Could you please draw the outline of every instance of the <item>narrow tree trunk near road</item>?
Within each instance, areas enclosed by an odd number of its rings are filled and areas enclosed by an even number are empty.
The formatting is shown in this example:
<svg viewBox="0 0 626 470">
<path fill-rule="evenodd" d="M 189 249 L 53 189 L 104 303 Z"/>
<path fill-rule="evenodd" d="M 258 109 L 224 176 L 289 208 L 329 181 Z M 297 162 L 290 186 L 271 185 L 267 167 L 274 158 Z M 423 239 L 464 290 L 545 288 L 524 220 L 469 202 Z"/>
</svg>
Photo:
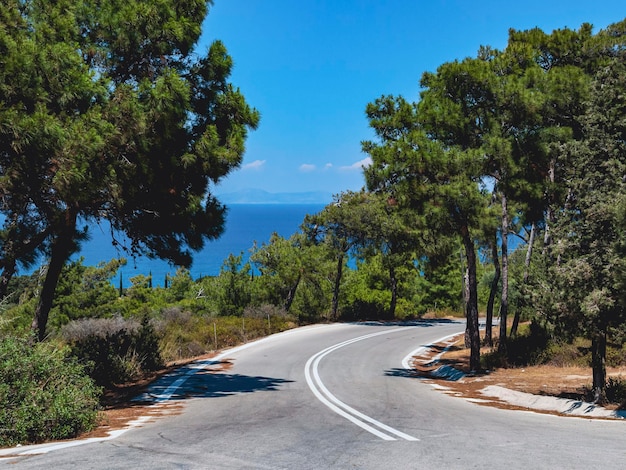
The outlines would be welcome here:
<svg viewBox="0 0 626 470">
<path fill-rule="evenodd" d="M 332 305 L 331 320 L 336 320 L 338 315 L 338 311 L 339 293 L 342 274 L 343 266 L 344 255 L 342 252 L 338 257 L 336 277 L 335 279 L 333 291 Z"/>
<path fill-rule="evenodd" d="M 507 327 L 508 305 L 508 232 L 509 228 L 508 207 L 508 203 L 506 195 L 502 192 L 501 197 L 502 210 L 501 249 L 501 268 L 502 284 L 500 310 L 500 327 L 498 351 L 506 355 L 507 345 Z"/>
<path fill-rule="evenodd" d="M 302 277 L 301 274 L 299 274 L 293 286 L 289 289 L 286 300 L 285 301 L 285 311 L 289 312 L 291 306 L 295 297 L 295 294 Z"/>
<path fill-rule="evenodd" d="M 480 340 L 478 316 L 477 276 L 476 269 L 476 256 L 475 247 L 467 226 L 462 226 L 461 232 L 466 254 L 468 278 L 468 301 L 466 306 L 467 328 L 470 341 L 470 370 L 475 371 L 480 370 Z"/>
<path fill-rule="evenodd" d="M 528 282 L 529 278 L 529 272 L 534 242 L 535 237 L 536 229 L 535 223 L 532 223 L 527 249 L 525 260 L 525 266 L 523 278 L 523 285 L 526 286 Z M 520 320 L 521 312 L 518 307 L 515 312 L 510 334 L 512 336 L 516 336 Z"/>
<path fill-rule="evenodd" d="M 542 255 L 545 256 L 549 256 L 550 254 L 552 239 L 550 227 L 551 227 L 554 221 L 554 213 L 551 205 L 553 201 L 548 201 L 545 217 L 545 227 L 543 244 Z M 550 162 L 548 174 L 549 174 L 549 180 L 553 187 L 555 180 L 555 174 L 556 162 L 553 158 Z"/>
<path fill-rule="evenodd" d="M 63 267 L 76 248 L 76 225 L 77 215 L 76 211 L 72 209 L 67 209 L 64 222 L 52 244 L 50 258 L 45 277 L 32 323 L 31 328 L 35 334 L 38 341 L 44 341 L 46 334 L 46 328 L 50 311 L 52 307 L 56 289 Z"/>
<path fill-rule="evenodd" d="M 464 317 L 467 319 L 467 308 L 469 301 L 469 290 L 468 275 L 468 271 L 464 263 L 464 257 L 463 248 L 460 248 L 459 254 L 460 256 L 461 273 L 462 277 L 462 284 L 461 301 L 462 301 Z M 471 341 L 469 328 L 469 324 L 466 320 L 466 326 L 464 336 L 464 348 L 471 348 Z"/>
<path fill-rule="evenodd" d="M 463 297 L 464 313 L 467 320 L 468 317 L 469 293 L 469 272 L 467 267 L 463 276 Z M 471 348 L 471 329 L 469 324 L 466 320 L 466 326 L 464 336 L 464 344 L 465 348 Z"/>
<path fill-rule="evenodd" d="M 594 398 L 594 403 L 603 404 L 606 400 L 606 341 L 606 332 L 602 331 L 593 335 L 592 340 L 592 365 L 593 383 L 592 387 Z"/>
<path fill-rule="evenodd" d="M 398 283 L 394 267 L 390 265 L 389 269 L 390 283 L 391 295 L 391 299 L 389 313 L 389 319 L 393 319 L 395 316 L 395 311 L 397 303 L 398 289 Z"/>
<path fill-rule="evenodd" d="M 491 243 L 493 264 L 494 266 L 494 277 L 491 284 L 489 297 L 487 305 L 486 316 L 485 344 L 489 346 L 493 346 L 493 336 L 492 331 L 493 313 L 494 305 L 501 274 L 497 243 L 495 235 Z"/>
<path fill-rule="evenodd" d="M 526 256 L 525 261 L 525 269 L 523 279 L 524 284 L 528 283 L 529 277 L 529 272 L 532 255 L 535 237 L 536 235 L 536 224 L 533 222 L 531 226 L 531 230 L 529 238 Z"/>
</svg>

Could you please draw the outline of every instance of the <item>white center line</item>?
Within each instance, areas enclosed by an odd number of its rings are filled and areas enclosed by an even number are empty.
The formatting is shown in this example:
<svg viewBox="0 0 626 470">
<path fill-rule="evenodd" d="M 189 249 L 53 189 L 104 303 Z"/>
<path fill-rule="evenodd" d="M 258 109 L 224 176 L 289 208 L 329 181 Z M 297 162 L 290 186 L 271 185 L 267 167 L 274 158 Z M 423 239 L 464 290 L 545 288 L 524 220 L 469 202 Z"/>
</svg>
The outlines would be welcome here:
<svg viewBox="0 0 626 470">
<path fill-rule="evenodd" d="M 396 440 L 396 437 L 410 441 L 419 441 L 418 438 L 411 436 L 378 421 L 358 411 L 341 401 L 330 392 L 323 383 L 319 375 L 318 367 L 321 360 L 329 354 L 341 348 L 359 341 L 365 340 L 376 336 L 403 331 L 410 327 L 400 328 L 373 333 L 345 341 L 329 347 L 313 355 L 307 362 L 305 366 L 305 377 L 309 387 L 317 398 L 334 412 L 347 419 L 358 426 L 384 440 L 391 441 Z"/>
</svg>

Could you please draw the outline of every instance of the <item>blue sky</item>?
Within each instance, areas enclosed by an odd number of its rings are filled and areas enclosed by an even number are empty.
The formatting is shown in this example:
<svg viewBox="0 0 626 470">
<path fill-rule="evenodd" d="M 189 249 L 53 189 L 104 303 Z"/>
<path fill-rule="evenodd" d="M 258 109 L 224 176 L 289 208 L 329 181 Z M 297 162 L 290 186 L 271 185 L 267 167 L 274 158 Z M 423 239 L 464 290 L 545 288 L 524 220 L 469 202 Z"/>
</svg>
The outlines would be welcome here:
<svg viewBox="0 0 626 470">
<path fill-rule="evenodd" d="M 592 1 L 564 0 L 521 1 L 401 0 L 215 0 L 206 20 L 199 47 L 203 50 L 216 38 L 223 41 L 234 60 L 233 84 L 240 88 L 249 103 L 261 112 L 261 121 L 258 129 L 249 135 L 246 154 L 242 166 L 220 183 L 216 191 L 223 194 L 253 187 L 272 192 L 322 191 L 335 194 L 345 190 L 359 190 L 364 184 L 361 168 L 367 156 L 361 152 L 361 141 L 373 138 L 364 113 L 366 104 L 383 95 L 401 95 L 410 100 L 418 100 L 420 76 L 426 71 L 434 71 L 441 63 L 475 55 L 480 45 L 502 48 L 506 45 L 509 28 L 523 30 L 538 26 L 546 32 L 565 27 L 578 29 L 583 22 L 593 23 L 595 32 L 626 17 L 623 1 L 603 0 Z"/>
</svg>

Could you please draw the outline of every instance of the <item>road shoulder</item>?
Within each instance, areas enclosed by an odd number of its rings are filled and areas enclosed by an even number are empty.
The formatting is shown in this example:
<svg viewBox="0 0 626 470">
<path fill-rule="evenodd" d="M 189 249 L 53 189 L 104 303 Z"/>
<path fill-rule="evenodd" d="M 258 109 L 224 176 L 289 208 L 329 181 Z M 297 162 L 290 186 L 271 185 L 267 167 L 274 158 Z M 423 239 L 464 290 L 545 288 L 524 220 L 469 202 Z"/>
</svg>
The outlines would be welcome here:
<svg viewBox="0 0 626 470">
<path fill-rule="evenodd" d="M 571 416 L 598 419 L 626 419 L 626 410 L 621 410 L 614 407 L 603 407 L 583 401 L 580 397 L 582 388 L 591 380 L 590 370 L 572 367 L 555 367 L 500 369 L 479 374 L 469 374 L 467 370 L 468 354 L 457 345 L 461 335 L 439 343 L 428 345 L 420 350 L 419 354 L 413 357 L 410 365 L 415 375 L 430 384 L 438 391 L 484 406 L 489 406 L 504 409 L 529 411 L 564 416 Z M 624 371 L 618 370 L 611 373 L 620 374 Z"/>
</svg>

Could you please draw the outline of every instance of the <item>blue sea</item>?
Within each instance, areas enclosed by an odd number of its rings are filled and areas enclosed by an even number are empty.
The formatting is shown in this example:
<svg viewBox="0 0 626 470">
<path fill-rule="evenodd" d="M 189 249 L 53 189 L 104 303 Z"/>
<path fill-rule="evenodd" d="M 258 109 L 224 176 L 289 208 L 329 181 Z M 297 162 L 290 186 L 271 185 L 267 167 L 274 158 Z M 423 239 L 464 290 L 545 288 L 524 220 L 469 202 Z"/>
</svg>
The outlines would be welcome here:
<svg viewBox="0 0 626 470">
<path fill-rule="evenodd" d="M 194 279 L 204 276 L 218 275 L 224 260 L 231 254 L 238 255 L 243 252 L 245 261 L 249 258 L 255 240 L 259 246 L 263 243 L 267 243 L 274 232 L 287 238 L 298 230 L 306 214 L 314 214 L 324 209 L 324 204 L 233 204 L 228 206 L 224 232 L 218 240 L 206 243 L 204 249 L 194 254 L 190 273 Z M 141 257 L 133 259 L 113 246 L 110 235 L 106 229 L 96 226 L 90 228 L 91 239 L 83 244 L 81 251 L 73 259 L 83 256 L 85 265 L 93 265 L 120 257 L 126 258 L 128 262 L 119 272 L 125 286 L 130 285 L 130 278 L 139 275 L 152 275 L 153 286 L 163 286 L 166 275 L 174 275 L 177 268 L 164 261 Z M 119 277 L 112 281 L 119 283 Z"/>
</svg>

